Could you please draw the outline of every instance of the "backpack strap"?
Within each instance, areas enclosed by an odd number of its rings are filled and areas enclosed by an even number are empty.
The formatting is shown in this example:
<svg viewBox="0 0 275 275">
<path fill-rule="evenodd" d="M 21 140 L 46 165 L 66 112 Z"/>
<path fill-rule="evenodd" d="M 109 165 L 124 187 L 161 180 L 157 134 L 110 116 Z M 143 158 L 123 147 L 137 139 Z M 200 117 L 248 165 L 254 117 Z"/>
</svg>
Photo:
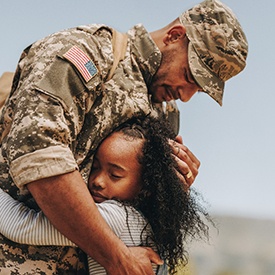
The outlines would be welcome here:
<svg viewBox="0 0 275 275">
<path fill-rule="evenodd" d="M 117 66 L 119 62 L 120 61 L 124 59 L 127 47 L 127 41 L 128 37 L 126 33 L 121 33 L 117 31 L 114 29 L 112 29 L 113 33 L 112 45 L 113 49 L 114 60 L 113 61 L 113 65 L 109 72 L 107 79 L 107 81 L 111 79 Z"/>
<path fill-rule="evenodd" d="M 14 74 L 13 72 L 4 72 L 0 78 L 0 111 L 3 106 L 5 102 L 5 101 L 9 94 L 11 90 Z"/>
</svg>

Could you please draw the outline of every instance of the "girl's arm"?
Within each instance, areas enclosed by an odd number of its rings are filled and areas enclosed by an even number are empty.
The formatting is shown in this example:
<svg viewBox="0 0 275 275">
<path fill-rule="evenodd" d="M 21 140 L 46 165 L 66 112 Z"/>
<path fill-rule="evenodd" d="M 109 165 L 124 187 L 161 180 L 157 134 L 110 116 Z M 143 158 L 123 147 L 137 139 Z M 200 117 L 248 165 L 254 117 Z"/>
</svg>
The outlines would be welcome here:
<svg viewBox="0 0 275 275">
<path fill-rule="evenodd" d="M 18 243 L 32 245 L 47 245 L 70 246 L 74 246 L 76 245 L 54 228 L 42 211 L 37 212 L 16 200 L 14 199 L 0 188 L 0 231 L 4 236 L 13 241 Z M 141 245 L 141 233 L 146 225 L 146 221 L 141 214 L 132 208 L 126 208 L 116 201 L 107 201 L 97 205 L 99 211 L 116 235 L 128 246 L 137 246 Z M 106 274 L 106 270 L 101 266 L 90 257 L 88 257 L 88 262 L 90 274 Z M 153 268 L 156 273 L 157 266 L 153 263 Z M 165 273 L 160 274 L 167 274 L 166 270 Z M 166 268 L 164 266 L 160 268 Z"/>
<path fill-rule="evenodd" d="M 13 241 L 19 243 L 33 245 L 49 245 L 72 246 L 77 246 L 53 227 L 53 226 L 41 211 L 37 212 L 21 203 L 15 200 L 8 194 L 1 189 L 0 190 L 0 231 L 4 236 Z"/>
<path fill-rule="evenodd" d="M 33 245 L 47 245 L 70 246 L 77 246 L 68 239 L 62 234 L 51 224 L 42 211 L 37 212 L 31 209 L 24 204 L 14 199 L 0 188 L 0 231 L 4 236 L 13 241 L 19 243 Z M 100 213 L 117 236 L 123 240 L 126 244 L 132 246 L 141 244 L 138 242 L 133 242 L 131 238 L 127 237 L 129 233 L 129 229 L 127 225 L 127 213 L 124 207 L 117 202 L 113 201 L 107 201 L 97 205 Z M 128 215 L 130 212 L 130 226 L 135 228 L 134 232 L 141 233 L 142 229 L 145 225 L 145 221 L 141 215 L 135 209 L 128 209 Z"/>
</svg>

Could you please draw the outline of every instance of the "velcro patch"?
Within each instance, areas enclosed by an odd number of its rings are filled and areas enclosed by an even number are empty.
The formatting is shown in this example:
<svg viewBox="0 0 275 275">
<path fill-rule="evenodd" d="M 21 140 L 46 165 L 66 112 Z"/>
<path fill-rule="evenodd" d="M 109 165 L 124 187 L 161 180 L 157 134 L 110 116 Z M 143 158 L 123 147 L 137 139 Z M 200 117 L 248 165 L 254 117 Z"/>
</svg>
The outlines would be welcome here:
<svg viewBox="0 0 275 275">
<path fill-rule="evenodd" d="M 63 56 L 65 58 L 74 64 L 74 65 L 83 77 L 85 80 L 87 82 L 93 78 L 98 72 L 97 68 L 93 62 L 86 54 L 86 53 L 76 46 L 74 46 L 68 50 Z"/>
</svg>

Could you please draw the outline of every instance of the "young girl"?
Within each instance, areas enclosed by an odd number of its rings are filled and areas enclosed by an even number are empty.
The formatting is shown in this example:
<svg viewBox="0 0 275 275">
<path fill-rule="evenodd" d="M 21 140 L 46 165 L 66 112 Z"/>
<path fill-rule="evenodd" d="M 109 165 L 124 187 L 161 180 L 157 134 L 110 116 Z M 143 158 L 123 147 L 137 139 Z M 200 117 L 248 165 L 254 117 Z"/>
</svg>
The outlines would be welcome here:
<svg viewBox="0 0 275 275">
<path fill-rule="evenodd" d="M 116 234 L 129 246 L 149 246 L 159 253 L 169 268 L 169 272 L 173 274 L 177 265 L 187 262 L 187 253 L 185 245 L 190 239 L 208 234 L 208 227 L 201 218 L 201 214 L 209 219 L 208 215 L 198 204 L 190 192 L 186 191 L 178 177 L 175 168 L 175 163 L 169 143 L 173 136 L 167 123 L 148 117 L 144 119 L 133 119 L 125 123 L 118 128 L 101 143 L 94 157 L 93 164 L 88 184 L 89 190 L 101 213 Z M 2 191 L 0 195 L 0 232 L 8 238 L 16 242 L 37 245 L 74 245 L 53 227 L 42 212 L 37 212 L 14 200 Z M 90 274 L 106 274 L 105 270 L 92 259 L 88 257 Z M 157 274 L 167 274 L 164 265 L 158 272 L 155 265 L 154 269 Z"/>
</svg>

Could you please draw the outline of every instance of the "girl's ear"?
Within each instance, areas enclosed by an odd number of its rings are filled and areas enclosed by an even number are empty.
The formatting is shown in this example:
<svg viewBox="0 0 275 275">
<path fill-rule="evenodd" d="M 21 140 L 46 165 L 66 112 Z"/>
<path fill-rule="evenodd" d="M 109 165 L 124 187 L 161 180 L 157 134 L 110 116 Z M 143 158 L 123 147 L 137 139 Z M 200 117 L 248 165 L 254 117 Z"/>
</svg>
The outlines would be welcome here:
<svg viewBox="0 0 275 275">
<path fill-rule="evenodd" d="M 166 33 L 163 39 L 164 44 L 166 45 L 171 43 L 175 43 L 177 42 L 186 36 L 186 28 L 182 25 L 179 24 L 179 25 L 172 26 Z"/>
</svg>

